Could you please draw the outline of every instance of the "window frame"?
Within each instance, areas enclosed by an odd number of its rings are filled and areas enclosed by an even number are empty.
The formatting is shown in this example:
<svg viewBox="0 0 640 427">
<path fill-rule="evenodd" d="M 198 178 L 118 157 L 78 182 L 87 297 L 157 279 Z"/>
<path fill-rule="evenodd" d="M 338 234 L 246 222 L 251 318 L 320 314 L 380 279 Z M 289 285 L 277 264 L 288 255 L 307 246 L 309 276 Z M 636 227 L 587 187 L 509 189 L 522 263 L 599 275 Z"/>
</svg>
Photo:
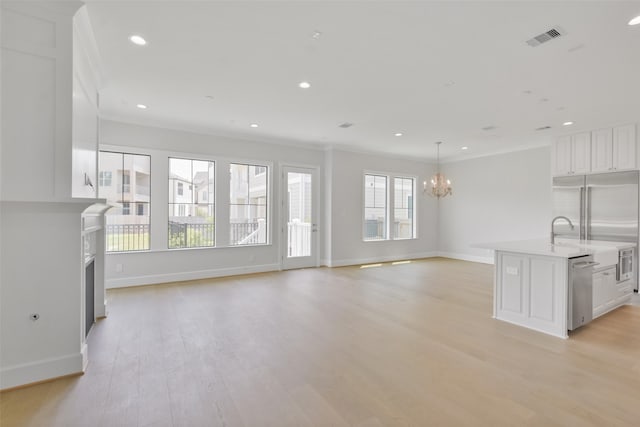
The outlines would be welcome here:
<svg viewBox="0 0 640 427">
<path fill-rule="evenodd" d="M 169 251 L 174 251 L 200 249 L 212 249 L 218 247 L 218 212 L 217 197 L 218 175 L 218 161 L 213 158 L 206 158 L 209 156 L 203 156 L 191 155 L 184 153 L 179 154 L 172 152 L 167 153 L 167 184 L 172 181 L 171 174 L 171 160 L 182 160 L 191 162 L 191 176 L 188 182 L 183 180 L 177 181 L 176 190 L 176 194 L 180 196 L 184 196 L 185 186 L 187 182 L 191 198 L 191 203 L 181 203 L 171 202 L 167 191 L 167 205 L 166 218 L 167 231 L 166 248 Z M 213 217 L 213 245 L 174 247 L 170 247 L 171 233 L 167 230 L 169 229 L 170 205 L 178 205 L 180 216 L 186 216 L 186 210 L 185 205 L 190 205 L 195 206 L 199 204 L 205 204 L 212 207 Z M 195 203 L 195 193 L 193 190 L 193 162 L 205 162 L 213 164 L 213 189 L 208 188 L 207 194 L 211 191 L 214 193 L 212 202 L 207 195 L 207 203 Z M 178 192 L 179 187 L 182 191 Z"/>
<path fill-rule="evenodd" d="M 152 181 L 151 177 L 153 170 L 153 166 L 152 155 L 148 153 L 125 150 L 118 150 L 118 147 L 109 147 L 111 148 L 98 149 L 98 175 L 100 175 L 100 153 L 119 154 L 122 159 L 122 177 L 115 176 L 115 183 L 117 188 L 118 178 L 121 180 L 120 194 L 123 199 L 125 194 L 132 194 L 129 192 L 125 193 L 124 189 L 126 184 L 131 189 L 131 177 L 129 174 L 125 175 L 124 170 L 124 161 L 125 155 L 148 157 L 149 161 L 149 189 L 148 202 L 134 200 L 126 202 L 122 200 L 110 202 L 119 204 L 124 213 L 125 203 L 128 204 L 128 215 L 136 217 L 141 216 L 148 216 L 148 247 L 144 249 L 113 250 L 109 251 L 107 245 L 109 240 L 106 232 L 107 228 L 107 212 L 105 212 L 104 226 L 105 230 L 104 244 L 105 248 L 105 255 L 114 254 L 131 253 L 150 252 L 152 249 L 152 228 L 151 213 L 152 193 L 151 189 L 152 185 Z M 147 215 L 137 215 L 137 207 L 138 203 L 147 204 Z M 97 197 L 107 199 L 100 194 L 100 185 L 98 185 Z M 136 205 L 133 216 L 131 213 L 131 203 Z M 114 177 L 111 173 L 111 185 L 103 187 L 112 187 L 114 182 Z M 128 176 L 128 181 L 125 185 L 125 176 Z"/>
<path fill-rule="evenodd" d="M 363 170 L 362 175 L 362 207 L 361 211 L 362 231 L 362 241 L 366 243 L 378 242 L 418 240 L 417 209 L 417 187 L 418 177 L 414 175 L 403 173 L 384 172 L 372 170 Z M 386 198 L 386 238 L 382 239 L 366 239 L 366 219 L 365 215 L 366 205 L 366 175 L 386 177 L 387 181 Z M 396 237 L 394 227 L 391 225 L 395 224 L 395 182 L 397 178 L 404 179 L 411 179 L 413 182 L 413 198 L 412 221 L 412 237 Z"/>
<path fill-rule="evenodd" d="M 417 239 L 417 226 L 416 203 L 417 191 L 416 186 L 418 181 L 417 177 L 409 175 L 403 174 L 395 174 L 392 176 L 393 182 L 393 198 L 392 205 L 393 213 L 392 220 L 395 225 L 395 209 L 404 209 L 406 208 L 399 208 L 395 206 L 395 185 L 396 179 L 408 179 L 412 181 L 412 208 L 411 206 L 412 233 L 411 237 L 397 237 L 395 234 L 395 226 L 394 228 L 394 232 L 391 240 L 413 240 Z M 409 209 L 408 207 L 405 209 Z"/>
<path fill-rule="evenodd" d="M 390 240 L 389 236 L 390 226 L 390 188 L 389 184 L 390 180 L 390 175 L 386 173 L 364 170 L 362 177 L 362 209 L 361 213 L 362 227 L 362 242 L 377 242 Z M 367 208 L 366 203 L 366 186 L 367 176 L 384 177 L 386 181 L 385 202 L 385 221 L 384 225 L 385 233 L 385 238 L 377 239 L 366 239 L 366 218 L 365 213 Z M 374 194 L 375 196 L 375 189 Z"/>
<path fill-rule="evenodd" d="M 229 239 L 226 247 L 230 248 L 272 245 L 272 229 L 273 225 L 271 219 L 273 216 L 273 207 L 271 202 L 273 179 L 273 164 L 267 161 L 245 160 L 235 160 L 228 160 L 227 164 L 229 168 L 229 178 L 228 183 L 229 195 L 229 199 L 227 203 L 227 211 L 228 215 L 227 220 Z M 232 244 L 230 234 L 232 225 L 231 218 L 231 206 L 242 206 L 239 204 L 231 203 L 231 188 L 232 182 L 230 169 L 232 165 L 235 165 L 264 168 L 264 172 L 262 172 L 252 175 L 250 171 L 247 173 L 248 179 L 265 175 L 265 220 L 266 234 L 264 243 Z M 243 206 L 250 206 L 251 204 L 247 203 Z"/>
</svg>

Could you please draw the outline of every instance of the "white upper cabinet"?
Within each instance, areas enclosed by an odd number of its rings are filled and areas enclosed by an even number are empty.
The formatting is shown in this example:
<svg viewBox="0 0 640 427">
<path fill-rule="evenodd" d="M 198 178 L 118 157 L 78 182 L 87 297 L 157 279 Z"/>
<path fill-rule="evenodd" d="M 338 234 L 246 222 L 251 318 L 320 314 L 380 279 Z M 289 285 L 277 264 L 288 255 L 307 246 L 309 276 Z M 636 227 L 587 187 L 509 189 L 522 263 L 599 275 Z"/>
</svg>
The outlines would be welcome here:
<svg viewBox="0 0 640 427">
<path fill-rule="evenodd" d="M 634 123 L 630 125 L 620 126 L 613 129 L 613 170 L 621 170 L 636 169 L 637 165 L 636 160 L 637 151 L 636 138 L 636 127 Z"/>
<path fill-rule="evenodd" d="M 592 172 L 606 172 L 611 170 L 613 161 L 613 129 L 609 128 L 598 130 L 592 132 L 592 164 L 591 168 Z"/>
<path fill-rule="evenodd" d="M 572 136 L 572 173 L 581 174 L 589 173 L 591 170 L 591 136 L 590 132 L 577 134 Z"/>
<path fill-rule="evenodd" d="M 558 139 L 553 148 L 554 162 L 554 175 L 565 175 L 570 173 L 571 167 L 571 136 L 566 136 Z"/>
<path fill-rule="evenodd" d="M 638 169 L 639 162 L 638 157 L 640 153 L 637 148 L 636 124 L 614 127 L 560 137 L 554 144 L 552 150 L 552 172 L 554 176 L 596 173 Z"/>
<path fill-rule="evenodd" d="M 611 171 L 635 169 L 637 168 L 636 128 L 635 124 L 631 124 L 612 128 L 598 130 L 592 132 L 592 157 L 591 168 L 592 172 L 607 172 Z"/>
<path fill-rule="evenodd" d="M 578 134 L 569 136 L 560 137 L 554 145 L 553 152 L 553 175 L 560 175 L 583 174 L 587 173 L 591 171 L 591 134 L 588 132 Z"/>
</svg>

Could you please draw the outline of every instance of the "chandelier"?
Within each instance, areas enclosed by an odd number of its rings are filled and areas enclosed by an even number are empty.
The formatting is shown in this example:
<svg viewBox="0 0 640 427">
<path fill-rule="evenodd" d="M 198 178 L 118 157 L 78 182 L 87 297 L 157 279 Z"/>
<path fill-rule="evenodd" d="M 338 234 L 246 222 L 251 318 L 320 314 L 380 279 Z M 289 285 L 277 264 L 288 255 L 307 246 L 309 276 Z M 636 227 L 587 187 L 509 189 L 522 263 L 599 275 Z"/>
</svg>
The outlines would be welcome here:
<svg viewBox="0 0 640 427">
<path fill-rule="evenodd" d="M 439 164 L 439 147 L 441 143 L 440 141 L 435 143 L 437 147 L 437 165 L 436 174 L 431 177 L 430 182 L 424 181 L 424 193 L 426 193 L 433 197 L 441 198 L 452 194 L 451 181 L 444 176 L 444 174 L 440 173 Z"/>
</svg>

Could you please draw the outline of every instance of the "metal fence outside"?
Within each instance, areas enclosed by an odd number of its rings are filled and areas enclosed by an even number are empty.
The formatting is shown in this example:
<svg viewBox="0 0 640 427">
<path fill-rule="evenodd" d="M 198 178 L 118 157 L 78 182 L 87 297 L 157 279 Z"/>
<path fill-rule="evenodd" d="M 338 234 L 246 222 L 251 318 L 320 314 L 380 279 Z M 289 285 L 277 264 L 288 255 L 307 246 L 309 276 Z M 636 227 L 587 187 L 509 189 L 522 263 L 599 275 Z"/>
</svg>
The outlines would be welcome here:
<svg viewBox="0 0 640 427">
<path fill-rule="evenodd" d="M 185 223 L 169 221 L 169 248 L 179 248 L 202 247 L 206 247 L 215 246 L 215 225 L 210 223 Z"/>
<path fill-rule="evenodd" d="M 259 227 L 259 222 L 252 222 L 248 223 L 230 223 L 230 245 L 254 244 L 265 243 L 260 241 L 260 234 L 256 232 Z"/>
<path fill-rule="evenodd" d="M 135 251 L 145 250 L 149 250 L 149 224 L 107 224 L 105 229 L 106 235 L 106 252 L 112 252 Z"/>
</svg>

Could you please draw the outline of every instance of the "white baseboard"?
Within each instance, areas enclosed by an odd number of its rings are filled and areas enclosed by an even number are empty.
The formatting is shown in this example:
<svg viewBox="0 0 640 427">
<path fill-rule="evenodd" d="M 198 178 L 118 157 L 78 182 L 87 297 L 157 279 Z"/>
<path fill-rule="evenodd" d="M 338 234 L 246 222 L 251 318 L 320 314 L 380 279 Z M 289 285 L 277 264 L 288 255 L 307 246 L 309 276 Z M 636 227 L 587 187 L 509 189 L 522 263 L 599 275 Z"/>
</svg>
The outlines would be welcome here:
<svg viewBox="0 0 640 427">
<path fill-rule="evenodd" d="M 172 273 L 154 274 L 105 279 L 105 284 L 108 289 L 166 283 L 246 274 L 277 271 L 281 270 L 280 264 L 266 264 L 262 265 L 237 267 Z M 320 265 L 331 267 L 336 267 L 367 264 L 382 262 L 388 262 L 435 257 L 439 256 L 449 258 L 489 264 L 494 264 L 493 257 L 482 257 L 456 253 L 431 251 L 418 253 L 364 258 L 358 258 L 334 260 L 325 259 L 321 260 Z"/>
<path fill-rule="evenodd" d="M 83 349 L 84 353 L 80 352 L 56 358 L 46 359 L 23 364 L 4 367 L 0 370 L 0 390 L 38 382 L 50 379 L 83 372 L 86 358 L 86 344 Z"/>
<path fill-rule="evenodd" d="M 355 265 L 369 264 L 374 263 L 389 262 L 415 259 L 428 258 L 438 256 L 437 252 L 424 252 L 422 253 L 418 253 L 399 255 L 383 256 L 377 257 L 334 260 L 333 261 L 325 260 L 327 267 L 337 267 Z"/>
<path fill-rule="evenodd" d="M 183 272 L 145 275 L 106 279 L 105 284 L 107 289 L 147 285 L 192 280 L 256 273 L 275 271 L 279 271 L 281 269 L 279 264 L 266 264 L 261 265 L 237 267 L 203 270 Z"/>
<path fill-rule="evenodd" d="M 437 256 L 443 257 L 474 262 L 489 264 L 494 264 L 494 257 L 487 257 L 477 256 L 459 253 L 445 252 L 437 252 Z"/>
</svg>

